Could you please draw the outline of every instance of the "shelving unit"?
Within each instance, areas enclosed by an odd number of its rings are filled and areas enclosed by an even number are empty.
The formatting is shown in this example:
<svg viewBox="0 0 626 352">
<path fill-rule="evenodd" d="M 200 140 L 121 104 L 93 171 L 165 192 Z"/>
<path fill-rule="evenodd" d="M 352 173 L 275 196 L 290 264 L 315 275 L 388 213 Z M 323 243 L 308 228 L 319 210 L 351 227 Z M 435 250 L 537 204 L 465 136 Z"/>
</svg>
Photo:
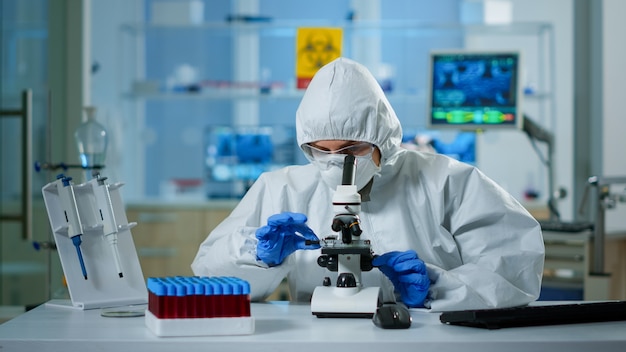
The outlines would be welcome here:
<svg viewBox="0 0 626 352">
<path fill-rule="evenodd" d="M 545 23 L 516 23 L 509 25 L 428 24 L 408 21 L 335 22 L 323 21 L 300 22 L 280 21 L 256 23 L 229 22 L 223 21 L 190 26 L 160 26 L 143 23 L 128 24 L 121 27 L 124 69 L 121 87 L 130 126 L 126 129 L 125 150 L 132 151 L 123 167 L 123 179 L 127 180 L 129 192 L 135 198 L 159 196 L 155 179 L 173 177 L 168 170 L 153 170 L 154 152 L 150 151 L 150 143 L 161 143 L 158 127 L 169 133 L 175 133 L 174 128 L 166 129 L 167 120 L 176 120 L 179 126 L 197 131 L 207 126 L 224 125 L 238 126 L 261 125 L 293 125 L 296 108 L 304 92 L 295 88 L 295 40 L 298 27 L 339 27 L 343 29 L 343 55 L 364 63 L 376 75 L 381 65 L 389 65 L 395 69 L 393 90 L 386 93 L 406 130 L 424 130 L 428 52 L 435 49 L 493 47 L 494 38 L 502 38 L 510 46 L 510 38 L 521 38 L 533 51 L 524 57 L 542 79 L 535 82 L 533 94 L 526 95 L 525 100 L 533 116 L 540 116 L 540 122 L 555 118 L 554 93 L 554 62 L 552 25 Z M 249 84 L 246 88 L 204 88 L 193 92 L 175 92 L 165 84 L 176 65 L 185 63 L 197 68 L 197 81 L 223 82 L 226 87 L 234 83 Z M 196 167 L 183 177 L 203 178 L 202 167 Z M 280 87 L 267 91 L 259 88 L 270 81 Z M 537 165 L 532 172 L 546 174 L 536 157 Z M 194 152 L 193 162 L 201 163 L 202 152 Z M 132 90 L 135 82 L 151 89 Z M 154 55 L 155 46 L 160 46 L 162 55 Z M 205 113 L 204 127 L 197 125 Z M 141 138 L 147 128 L 150 138 Z M 187 166 L 173 166 L 182 172 Z M 379 52 L 362 48 L 379 48 Z M 176 155 L 185 155 L 185 150 Z"/>
</svg>

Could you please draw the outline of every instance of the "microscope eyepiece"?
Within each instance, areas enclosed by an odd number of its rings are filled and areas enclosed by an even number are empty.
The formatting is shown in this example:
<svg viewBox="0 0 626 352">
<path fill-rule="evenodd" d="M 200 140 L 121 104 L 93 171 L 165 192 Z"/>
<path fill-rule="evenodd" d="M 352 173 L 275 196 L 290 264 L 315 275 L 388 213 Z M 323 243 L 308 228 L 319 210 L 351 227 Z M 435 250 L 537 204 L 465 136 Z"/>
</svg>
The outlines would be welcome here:
<svg viewBox="0 0 626 352">
<path fill-rule="evenodd" d="M 342 178 L 342 185 L 355 185 L 356 165 L 356 158 L 352 155 L 348 154 L 344 159 L 344 162 Z"/>
</svg>

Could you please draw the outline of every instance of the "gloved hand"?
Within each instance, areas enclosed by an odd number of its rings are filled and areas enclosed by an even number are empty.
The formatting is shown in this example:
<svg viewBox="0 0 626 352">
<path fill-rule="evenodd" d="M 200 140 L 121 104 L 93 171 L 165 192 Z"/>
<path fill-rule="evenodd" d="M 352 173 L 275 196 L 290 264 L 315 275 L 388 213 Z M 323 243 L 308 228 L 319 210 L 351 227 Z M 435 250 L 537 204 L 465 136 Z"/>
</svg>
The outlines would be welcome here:
<svg viewBox="0 0 626 352">
<path fill-rule="evenodd" d="M 426 271 L 426 267 L 423 261 L 418 258 L 417 253 L 413 250 L 403 252 L 393 251 L 377 256 L 372 260 L 372 265 L 379 268 L 390 280 L 393 284 L 395 288 L 400 294 L 402 301 L 410 308 L 423 307 L 430 285 L 430 281 Z"/>
<path fill-rule="evenodd" d="M 297 250 L 302 249 L 316 249 L 320 248 L 319 239 L 311 229 L 304 223 L 308 220 L 304 214 L 287 212 L 283 212 L 269 217 L 267 226 L 263 226 L 256 231 L 256 236 L 258 240 L 257 249 L 257 258 L 267 264 L 273 266 L 281 264 L 286 257 Z M 307 245 L 307 240 L 316 242 Z"/>
</svg>

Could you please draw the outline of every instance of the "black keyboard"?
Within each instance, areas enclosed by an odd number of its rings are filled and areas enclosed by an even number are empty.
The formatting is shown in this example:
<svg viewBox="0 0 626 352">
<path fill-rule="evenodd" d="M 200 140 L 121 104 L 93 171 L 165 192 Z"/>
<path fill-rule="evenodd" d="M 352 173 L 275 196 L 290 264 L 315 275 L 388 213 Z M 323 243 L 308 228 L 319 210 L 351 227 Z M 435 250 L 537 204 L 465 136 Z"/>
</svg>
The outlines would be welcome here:
<svg viewBox="0 0 626 352">
<path fill-rule="evenodd" d="M 538 305 L 508 308 L 473 310 L 451 311 L 442 313 L 439 320 L 445 324 L 467 326 L 488 329 L 496 329 L 514 327 L 553 325 L 626 320 L 626 301 L 604 301 L 600 302 L 588 302 L 545 305 Z"/>
<path fill-rule="evenodd" d="M 543 231 L 566 232 L 580 232 L 593 229 L 593 223 L 589 222 L 572 222 L 550 221 L 543 220 L 539 222 Z"/>
</svg>

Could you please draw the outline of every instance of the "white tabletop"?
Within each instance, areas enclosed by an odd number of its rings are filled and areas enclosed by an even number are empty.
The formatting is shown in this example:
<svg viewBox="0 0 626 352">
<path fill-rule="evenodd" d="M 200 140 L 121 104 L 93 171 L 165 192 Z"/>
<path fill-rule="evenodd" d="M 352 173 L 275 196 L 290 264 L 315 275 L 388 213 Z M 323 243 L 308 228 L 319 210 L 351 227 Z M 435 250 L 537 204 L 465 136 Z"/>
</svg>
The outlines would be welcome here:
<svg viewBox="0 0 626 352">
<path fill-rule="evenodd" d="M 157 337 L 146 328 L 144 317 L 120 318 L 101 317 L 101 309 L 80 310 L 42 305 L 0 325 L 0 351 L 64 351 L 154 351 L 235 351 L 258 352 L 270 351 L 301 352 L 339 351 L 343 352 L 384 351 L 417 351 L 421 352 L 514 351 L 626 351 L 626 321 L 601 323 L 500 329 L 492 330 L 445 325 L 439 322 L 439 314 L 416 310 L 412 311 L 413 324 L 409 330 L 385 330 L 375 327 L 370 319 L 317 318 L 311 314 L 310 306 L 284 302 L 252 303 L 252 314 L 255 319 L 255 329 L 254 334 L 239 336 Z"/>
</svg>

